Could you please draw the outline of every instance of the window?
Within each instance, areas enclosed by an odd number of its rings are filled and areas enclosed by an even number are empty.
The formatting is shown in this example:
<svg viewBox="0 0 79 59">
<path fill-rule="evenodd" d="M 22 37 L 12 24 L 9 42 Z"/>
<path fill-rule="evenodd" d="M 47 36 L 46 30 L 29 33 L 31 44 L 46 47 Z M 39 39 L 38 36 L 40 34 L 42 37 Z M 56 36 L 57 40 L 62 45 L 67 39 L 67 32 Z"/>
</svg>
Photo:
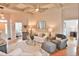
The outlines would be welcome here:
<svg viewBox="0 0 79 59">
<path fill-rule="evenodd" d="M 70 32 L 78 32 L 78 20 L 76 19 L 72 19 L 74 20 L 64 20 L 64 29 L 63 33 L 66 35 L 69 35 Z"/>
<path fill-rule="evenodd" d="M 15 24 L 16 35 L 21 35 L 22 33 L 22 23 L 18 22 Z"/>
<path fill-rule="evenodd" d="M 41 29 L 45 29 L 46 25 L 46 22 L 42 20 L 38 22 L 38 28 Z"/>
</svg>

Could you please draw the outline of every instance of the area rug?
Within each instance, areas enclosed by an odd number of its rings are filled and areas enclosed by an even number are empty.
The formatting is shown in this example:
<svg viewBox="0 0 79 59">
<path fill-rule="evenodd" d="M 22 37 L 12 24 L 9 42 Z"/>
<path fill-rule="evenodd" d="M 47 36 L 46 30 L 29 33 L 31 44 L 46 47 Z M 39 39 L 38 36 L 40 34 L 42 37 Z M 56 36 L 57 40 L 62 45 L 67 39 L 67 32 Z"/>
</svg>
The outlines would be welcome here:
<svg viewBox="0 0 79 59">
<path fill-rule="evenodd" d="M 59 50 L 55 52 L 50 54 L 50 56 L 66 56 L 66 49 L 61 49 L 63 50 Z"/>
</svg>

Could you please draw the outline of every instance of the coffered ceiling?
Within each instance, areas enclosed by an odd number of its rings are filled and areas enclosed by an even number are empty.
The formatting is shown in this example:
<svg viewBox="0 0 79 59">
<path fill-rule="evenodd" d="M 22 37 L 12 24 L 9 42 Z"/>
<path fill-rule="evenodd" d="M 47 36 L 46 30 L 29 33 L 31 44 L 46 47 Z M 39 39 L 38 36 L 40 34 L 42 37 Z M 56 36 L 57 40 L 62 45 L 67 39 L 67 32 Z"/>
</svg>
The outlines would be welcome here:
<svg viewBox="0 0 79 59">
<path fill-rule="evenodd" d="M 53 3 L 0 3 L 0 11 L 3 12 L 19 12 L 30 13 L 43 12 L 44 12 L 49 9 L 54 8 L 67 8 L 78 7 L 78 4 L 74 3 L 76 4 L 70 3 L 72 4 L 67 4 Z M 37 10 L 38 9 L 40 10 Z"/>
</svg>

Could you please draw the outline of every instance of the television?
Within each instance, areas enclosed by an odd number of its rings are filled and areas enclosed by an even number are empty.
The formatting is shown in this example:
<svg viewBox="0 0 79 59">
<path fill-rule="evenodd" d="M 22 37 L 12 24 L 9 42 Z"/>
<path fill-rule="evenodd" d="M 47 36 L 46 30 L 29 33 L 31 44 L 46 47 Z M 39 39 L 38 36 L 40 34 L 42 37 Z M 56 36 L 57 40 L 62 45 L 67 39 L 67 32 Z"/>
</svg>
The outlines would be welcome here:
<svg viewBox="0 0 79 59">
<path fill-rule="evenodd" d="M 70 36 L 73 37 L 77 37 L 77 32 L 70 32 Z"/>
</svg>

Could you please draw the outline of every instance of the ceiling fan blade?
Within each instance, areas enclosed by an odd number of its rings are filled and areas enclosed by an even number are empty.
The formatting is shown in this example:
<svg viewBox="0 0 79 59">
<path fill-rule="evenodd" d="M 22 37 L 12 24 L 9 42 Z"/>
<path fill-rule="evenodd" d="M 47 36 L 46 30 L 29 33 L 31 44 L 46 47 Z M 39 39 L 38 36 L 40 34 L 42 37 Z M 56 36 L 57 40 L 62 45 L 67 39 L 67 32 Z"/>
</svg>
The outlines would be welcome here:
<svg viewBox="0 0 79 59">
<path fill-rule="evenodd" d="M 55 4 L 46 4 L 48 5 L 44 5 L 39 8 L 51 8 L 55 7 Z"/>
<path fill-rule="evenodd" d="M 35 13 L 29 12 L 25 12 L 32 15 Z"/>
<path fill-rule="evenodd" d="M 49 9 L 47 8 L 41 8 L 40 7 L 39 12 L 44 12 Z"/>
</svg>

